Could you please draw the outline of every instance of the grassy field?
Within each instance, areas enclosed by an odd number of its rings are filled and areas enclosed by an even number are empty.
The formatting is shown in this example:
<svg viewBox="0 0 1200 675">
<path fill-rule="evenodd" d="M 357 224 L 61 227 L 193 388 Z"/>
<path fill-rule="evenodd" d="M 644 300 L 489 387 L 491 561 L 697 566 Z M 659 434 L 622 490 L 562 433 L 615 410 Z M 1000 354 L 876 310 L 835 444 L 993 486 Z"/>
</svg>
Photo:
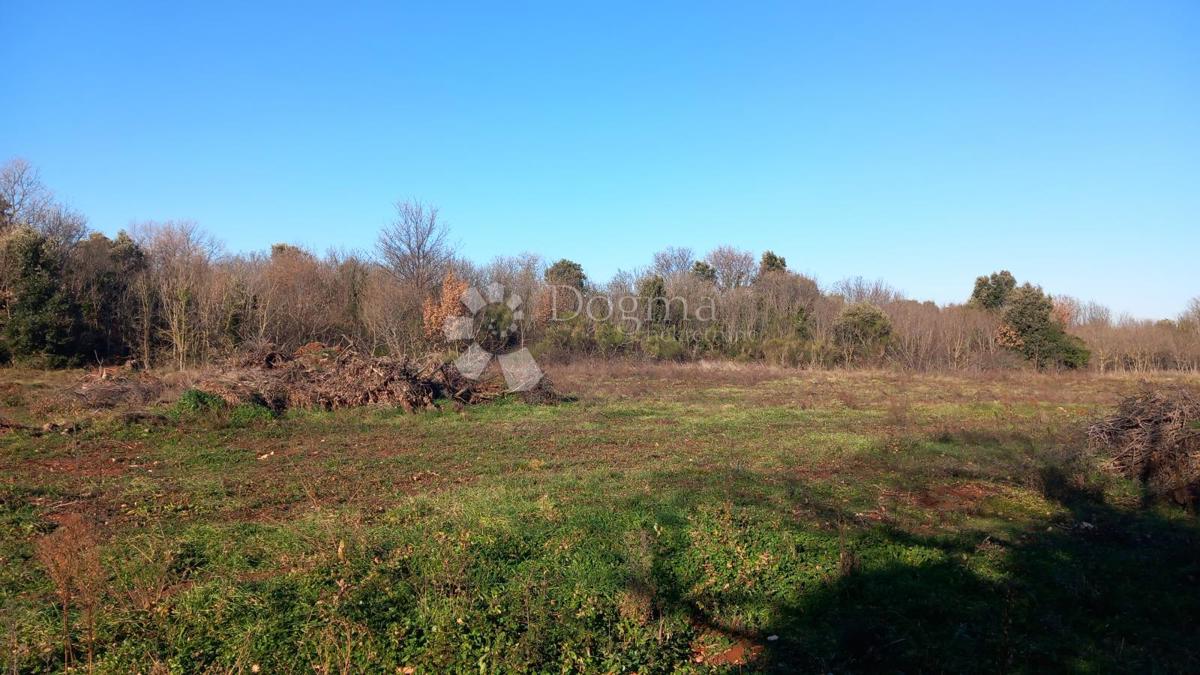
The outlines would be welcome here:
<svg viewBox="0 0 1200 675">
<path fill-rule="evenodd" d="M 1108 475 L 1085 450 L 1081 427 L 1139 385 L 1135 379 L 1021 374 L 960 377 L 872 372 L 810 372 L 692 366 L 573 366 L 554 371 L 555 382 L 579 400 L 550 407 L 508 402 L 415 415 L 380 409 L 290 413 L 277 420 L 257 410 L 165 410 L 169 420 L 128 422 L 102 417 L 75 434 L 12 432 L 0 437 L 0 628 L 7 667 L 18 673 L 64 669 L 59 596 L 35 553 L 37 539 L 76 513 L 94 524 L 104 574 L 89 592 L 97 603 L 91 640 L 82 597 L 71 602 L 71 656 L 84 671 L 91 642 L 96 672 L 665 672 L 719 669 L 829 671 L 1200 671 L 1200 528 L 1194 515 L 1174 506 L 1144 504 L 1137 485 Z M 44 374 L 9 371 L 0 414 L 32 422 L 27 404 Z"/>
</svg>

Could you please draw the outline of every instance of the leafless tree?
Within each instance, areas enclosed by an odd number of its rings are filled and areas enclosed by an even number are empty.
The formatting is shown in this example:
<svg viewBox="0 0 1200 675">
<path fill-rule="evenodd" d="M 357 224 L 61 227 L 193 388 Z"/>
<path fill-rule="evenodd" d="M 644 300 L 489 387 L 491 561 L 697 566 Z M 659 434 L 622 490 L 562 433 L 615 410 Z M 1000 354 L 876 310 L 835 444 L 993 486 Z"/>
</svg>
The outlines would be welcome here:
<svg viewBox="0 0 1200 675">
<path fill-rule="evenodd" d="M 0 200 L 3 204 L 6 212 L 0 220 L 0 226 L 28 225 L 46 236 L 63 254 L 82 239 L 87 231 L 87 220 L 82 214 L 56 201 L 53 194 L 42 182 L 39 171 L 24 159 L 12 159 L 0 169 Z"/>
<path fill-rule="evenodd" d="M 180 369 L 203 358 L 206 335 L 204 329 L 205 319 L 204 302 L 211 273 L 210 263 L 219 250 L 219 245 L 191 220 L 160 223 L 146 223 L 134 227 L 134 236 L 150 255 L 148 280 L 161 314 L 162 336 L 170 347 L 173 364 Z"/>
<path fill-rule="evenodd" d="M 497 282 L 504 285 L 508 293 L 518 296 L 521 300 L 522 311 L 520 325 L 522 330 L 521 339 L 526 339 L 533 329 L 537 316 L 535 309 L 541 302 L 544 285 L 543 281 L 546 264 L 542 257 L 534 253 L 526 252 L 516 256 L 504 256 L 495 258 L 480 270 L 478 282 L 485 283 Z M 462 280 L 471 278 L 466 276 L 461 276 Z"/>
<path fill-rule="evenodd" d="M 729 246 L 720 246 L 710 251 L 705 260 L 716 270 L 718 286 L 726 290 L 738 288 L 749 285 L 752 280 L 756 265 L 753 254 L 748 251 L 742 250 Z"/>
<path fill-rule="evenodd" d="M 0 199 L 4 200 L 14 223 L 30 224 L 30 219 L 44 211 L 53 203 L 53 196 L 42 182 L 38 170 L 24 159 L 16 158 L 6 163 L 0 171 Z"/>
<path fill-rule="evenodd" d="M 694 253 L 691 248 L 670 246 L 654 254 L 652 267 L 654 272 L 665 278 L 681 275 L 690 271 L 695 261 Z"/>
<path fill-rule="evenodd" d="M 385 351 L 394 355 L 410 354 L 425 346 L 426 337 L 423 324 L 422 305 L 425 298 L 416 287 L 399 281 L 391 274 L 376 267 L 365 280 L 362 316 L 365 343 L 371 352 Z"/>
<path fill-rule="evenodd" d="M 1082 305 L 1080 310 L 1079 323 L 1085 325 L 1108 327 L 1112 324 L 1111 311 L 1108 307 L 1094 301 L 1090 301 Z"/>
<path fill-rule="evenodd" d="M 867 303 L 880 307 L 903 299 L 903 294 L 882 280 L 867 280 L 860 276 L 856 276 L 836 282 L 832 288 L 832 292 L 843 297 L 848 304 Z"/>
<path fill-rule="evenodd" d="M 69 207 L 57 204 L 43 214 L 36 226 L 47 238 L 51 242 L 56 245 L 59 251 L 64 253 L 84 238 L 88 230 L 86 216 Z"/>
<path fill-rule="evenodd" d="M 1200 295 L 1190 300 L 1187 307 L 1179 318 L 1179 323 L 1187 327 L 1196 333 L 1200 333 Z"/>
<path fill-rule="evenodd" d="M 383 264 L 397 280 L 426 293 L 431 292 L 442 277 L 446 267 L 452 259 L 453 251 L 448 241 L 448 231 L 444 223 L 439 221 L 439 210 L 435 207 L 427 206 L 418 201 L 401 201 L 396 203 L 396 218 L 381 231 L 377 243 L 377 251 Z"/>
</svg>

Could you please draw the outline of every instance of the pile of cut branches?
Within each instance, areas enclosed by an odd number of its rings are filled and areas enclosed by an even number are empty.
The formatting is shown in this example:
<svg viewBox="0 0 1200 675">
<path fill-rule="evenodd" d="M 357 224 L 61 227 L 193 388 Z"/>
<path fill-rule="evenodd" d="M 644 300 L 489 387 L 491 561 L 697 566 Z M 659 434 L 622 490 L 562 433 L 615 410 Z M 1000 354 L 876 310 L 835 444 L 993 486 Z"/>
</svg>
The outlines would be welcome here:
<svg viewBox="0 0 1200 675">
<path fill-rule="evenodd" d="M 201 379 L 194 385 L 197 389 L 217 395 L 232 404 L 255 403 L 278 411 L 292 407 L 330 409 L 374 405 L 396 405 L 409 412 L 434 408 L 436 399 L 447 399 L 461 405 L 484 403 L 506 395 L 503 382 L 494 378 L 472 380 L 465 377 L 434 354 L 422 360 L 364 356 L 351 347 L 327 347 L 312 343 L 287 356 L 266 347 L 251 354 L 240 354 L 229 360 L 224 368 Z M 544 380 L 535 391 L 522 394 L 527 400 L 545 403 L 561 399 Z"/>
<path fill-rule="evenodd" d="M 166 383 L 160 378 L 149 373 L 122 368 L 99 368 L 84 375 L 74 387 L 67 391 L 57 400 L 49 402 L 52 409 L 104 409 L 122 406 L 139 406 L 154 403 L 162 397 L 168 388 Z"/>
<path fill-rule="evenodd" d="M 1115 414 L 1094 423 L 1087 430 L 1092 445 L 1106 450 L 1109 466 L 1121 474 L 1141 481 L 1152 496 L 1169 495 L 1180 501 L 1192 501 L 1200 492 L 1200 397 L 1192 390 L 1182 387 L 1146 389 L 1121 401 Z"/>
<path fill-rule="evenodd" d="M 250 404 L 266 406 L 277 413 L 290 408 L 334 409 L 363 406 L 398 406 L 409 412 L 435 408 L 437 399 L 452 401 L 456 407 L 488 402 L 508 394 L 503 379 L 497 374 L 476 381 L 465 377 L 439 354 L 431 354 L 422 359 L 365 356 L 352 347 L 331 347 L 312 342 L 288 354 L 266 343 L 234 354 L 223 363 L 200 372 L 163 376 L 129 370 L 102 370 L 87 375 L 63 393 L 54 409 L 106 409 L 143 406 L 165 399 L 168 389 L 176 393 L 186 386 L 219 397 L 231 405 Z M 552 403 L 564 400 L 544 378 L 534 390 L 518 394 L 529 403 Z"/>
<path fill-rule="evenodd" d="M 397 405 L 408 411 L 432 408 L 436 393 L 410 361 L 362 356 L 352 349 L 328 348 L 313 349 L 307 346 L 296 354 L 288 355 L 270 350 L 235 355 L 226 362 L 225 367 L 202 376 L 194 385 L 196 389 L 219 396 L 230 404 L 254 403 L 279 411 L 293 407 L 331 409 L 370 405 Z"/>
</svg>

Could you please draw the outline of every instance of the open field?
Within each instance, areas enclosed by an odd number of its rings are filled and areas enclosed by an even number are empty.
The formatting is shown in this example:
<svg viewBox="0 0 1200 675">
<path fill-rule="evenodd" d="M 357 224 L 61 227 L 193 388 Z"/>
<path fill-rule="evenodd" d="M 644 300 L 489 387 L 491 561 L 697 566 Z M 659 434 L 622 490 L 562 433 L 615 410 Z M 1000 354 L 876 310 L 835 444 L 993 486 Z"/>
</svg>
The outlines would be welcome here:
<svg viewBox="0 0 1200 675">
<path fill-rule="evenodd" d="M 1175 506 L 1144 504 L 1137 484 L 1108 475 L 1086 451 L 1082 426 L 1140 385 L 1134 378 L 1019 374 L 948 376 L 859 371 L 816 372 L 696 365 L 686 366 L 576 365 L 552 371 L 556 384 L 579 400 L 549 407 L 507 402 L 415 415 L 385 409 L 291 412 L 278 420 L 251 410 L 164 411 L 165 419 L 128 423 L 104 416 L 76 434 L 0 434 L 0 596 L 6 667 L 17 673 L 63 669 L 61 620 L 53 584 L 35 557 L 35 541 L 75 513 L 94 523 L 103 567 L 92 641 L 78 598 L 70 616 L 74 660 L 83 670 L 91 641 L 97 672 L 309 672 L 584 671 L 645 673 L 733 668 L 804 671 L 1195 671 L 1200 669 L 1200 531 L 1195 516 Z M 30 398 L 67 376 L 8 370 L 0 416 L 31 422 Z"/>
</svg>

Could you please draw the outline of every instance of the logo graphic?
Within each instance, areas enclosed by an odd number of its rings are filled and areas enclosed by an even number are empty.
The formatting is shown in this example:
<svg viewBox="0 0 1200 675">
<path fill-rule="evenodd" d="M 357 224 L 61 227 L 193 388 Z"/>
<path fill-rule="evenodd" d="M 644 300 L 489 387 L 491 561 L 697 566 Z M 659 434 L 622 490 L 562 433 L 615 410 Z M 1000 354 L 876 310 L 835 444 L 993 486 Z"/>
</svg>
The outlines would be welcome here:
<svg viewBox="0 0 1200 675">
<path fill-rule="evenodd" d="M 472 315 L 447 318 L 443 327 L 444 336 L 453 341 L 472 341 L 465 352 L 454 361 L 454 365 L 465 378 L 479 380 L 495 355 L 499 362 L 508 390 L 512 392 L 533 390 L 541 380 L 543 374 L 529 350 L 519 346 L 518 324 L 523 317 L 521 296 L 508 293 L 501 283 L 491 283 L 481 292 L 473 286 L 463 293 L 461 300 Z"/>
</svg>

